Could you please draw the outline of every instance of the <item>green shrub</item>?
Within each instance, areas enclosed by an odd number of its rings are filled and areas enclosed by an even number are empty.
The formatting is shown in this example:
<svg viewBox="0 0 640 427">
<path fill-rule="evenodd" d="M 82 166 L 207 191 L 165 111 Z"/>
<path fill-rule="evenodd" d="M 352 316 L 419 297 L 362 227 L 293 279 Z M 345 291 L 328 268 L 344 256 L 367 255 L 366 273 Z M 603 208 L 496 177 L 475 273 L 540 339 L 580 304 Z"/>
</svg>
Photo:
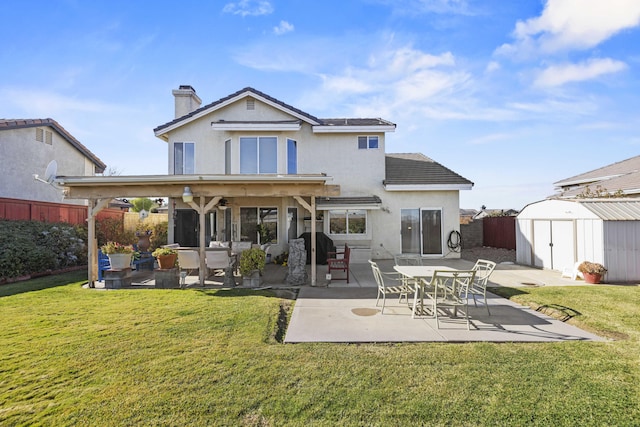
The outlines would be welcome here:
<svg viewBox="0 0 640 427">
<path fill-rule="evenodd" d="M 20 221 L 0 220 L 0 279 L 12 278 L 46 271 L 87 264 L 86 229 L 82 227 L 61 223 L 47 223 L 36 221 Z"/>
</svg>

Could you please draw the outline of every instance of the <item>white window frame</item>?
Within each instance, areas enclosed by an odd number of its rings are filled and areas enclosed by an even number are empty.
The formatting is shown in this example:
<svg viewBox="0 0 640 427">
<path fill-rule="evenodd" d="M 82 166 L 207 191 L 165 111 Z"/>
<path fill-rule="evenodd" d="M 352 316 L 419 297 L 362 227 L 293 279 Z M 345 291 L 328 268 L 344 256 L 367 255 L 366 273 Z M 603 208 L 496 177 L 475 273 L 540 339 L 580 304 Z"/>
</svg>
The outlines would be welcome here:
<svg viewBox="0 0 640 427">
<path fill-rule="evenodd" d="M 265 135 L 261 136 L 243 136 L 239 138 L 240 174 L 272 174 L 277 173 L 278 167 L 278 147 L 279 139 L 277 136 L 269 135 Z M 260 140 L 264 138 L 275 139 L 275 151 L 274 155 L 275 161 L 275 169 L 272 171 L 261 171 L 260 156 Z M 243 170 L 243 140 L 248 140 L 250 139 L 255 139 L 256 145 L 255 149 L 256 155 L 256 171 L 251 171 Z"/>
<path fill-rule="evenodd" d="M 339 236 L 356 237 L 367 236 L 369 229 L 368 210 L 364 209 L 332 209 L 327 211 L 327 225 L 330 236 Z M 365 228 L 364 233 L 349 233 L 349 212 L 355 212 L 364 212 Z M 344 213 L 346 220 L 345 225 L 346 233 L 335 233 L 331 231 L 331 220 L 333 215 L 339 212 Z"/>
<path fill-rule="evenodd" d="M 189 141 L 175 141 L 173 144 L 173 175 L 182 175 L 195 174 L 195 161 L 196 157 L 195 148 L 195 142 Z M 182 172 L 179 173 L 176 168 L 177 164 L 176 153 L 176 149 L 178 144 L 182 144 L 183 150 L 183 155 L 181 168 Z M 189 165 L 186 162 L 187 159 L 185 155 L 186 152 L 185 147 L 188 145 L 192 146 L 193 157 L 191 160 L 191 170 L 187 170 Z"/>
<path fill-rule="evenodd" d="M 379 136 L 371 135 L 359 135 L 358 138 L 358 149 L 379 149 L 380 145 L 380 138 Z M 361 147 L 361 140 L 362 138 L 366 138 L 365 143 L 366 143 L 366 147 Z M 372 142 L 372 141 L 375 139 L 376 143 L 374 148 Z"/>
</svg>

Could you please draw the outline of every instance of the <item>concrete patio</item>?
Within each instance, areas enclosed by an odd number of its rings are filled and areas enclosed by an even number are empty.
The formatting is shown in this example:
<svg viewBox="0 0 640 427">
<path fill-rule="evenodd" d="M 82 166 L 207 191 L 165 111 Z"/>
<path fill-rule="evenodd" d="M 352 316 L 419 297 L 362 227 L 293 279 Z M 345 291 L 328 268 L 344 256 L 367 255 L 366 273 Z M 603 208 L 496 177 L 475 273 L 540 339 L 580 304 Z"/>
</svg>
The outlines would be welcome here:
<svg viewBox="0 0 640 427">
<path fill-rule="evenodd" d="M 285 338 L 285 343 L 320 342 L 361 343 L 368 342 L 557 342 L 582 340 L 600 341 L 604 339 L 534 310 L 521 306 L 494 294 L 488 295 L 488 301 L 491 312 L 490 317 L 482 303 L 475 307 L 471 301 L 469 312 L 472 330 L 467 330 L 464 318 L 440 317 L 440 328 L 436 327 L 435 319 L 427 316 L 412 318 L 410 308 L 393 297 L 387 299 L 384 316 L 376 305 L 377 287 L 369 264 L 351 264 L 350 284 L 339 280 L 326 281 L 326 266 L 319 264 L 317 286 L 292 286 L 285 283 L 287 268 L 271 264 L 265 270 L 263 288 L 294 290 L 293 295 L 297 292 L 297 298 Z M 558 286 L 573 286 L 584 285 L 584 281 L 562 278 L 560 272 L 536 269 L 510 264 L 500 264 L 490 278 L 490 287 L 503 286 L 517 287 Z M 132 288 L 151 288 L 155 285 L 152 272 L 143 272 L 134 275 Z M 473 263 L 462 259 L 425 261 L 431 265 L 445 265 L 462 270 L 472 268 Z M 222 288 L 222 276 L 213 276 L 205 282 L 205 288 Z M 200 288 L 197 276 L 187 276 L 186 288 Z M 378 262 L 383 271 L 393 271 L 393 260 L 383 260 Z M 570 308 L 556 307 L 568 318 L 575 314 Z M 236 281 L 241 285 L 241 279 Z"/>
</svg>

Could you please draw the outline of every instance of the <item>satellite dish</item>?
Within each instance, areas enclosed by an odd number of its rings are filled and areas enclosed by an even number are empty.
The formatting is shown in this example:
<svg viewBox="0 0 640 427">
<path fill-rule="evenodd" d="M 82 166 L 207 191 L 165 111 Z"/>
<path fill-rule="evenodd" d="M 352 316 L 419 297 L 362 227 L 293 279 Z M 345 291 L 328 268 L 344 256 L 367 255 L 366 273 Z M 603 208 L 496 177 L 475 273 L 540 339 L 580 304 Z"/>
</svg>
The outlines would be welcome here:
<svg viewBox="0 0 640 427">
<path fill-rule="evenodd" d="M 57 171 L 57 162 L 53 159 L 47 166 L 45 173 L 45 179 L 40 178 L 38 174 L 34 174 L 33 176 L 35 180 L 55 186 L 54 181 L 56 177 Z"/>
<path fill-rule="evenodd" d="M 56 177 L 57 171 L 57 162 L 53 159 L 48 165 L 45 172 L 45 178 L 44 178 L 47 183 L 52 184 Z"/>
</svg>

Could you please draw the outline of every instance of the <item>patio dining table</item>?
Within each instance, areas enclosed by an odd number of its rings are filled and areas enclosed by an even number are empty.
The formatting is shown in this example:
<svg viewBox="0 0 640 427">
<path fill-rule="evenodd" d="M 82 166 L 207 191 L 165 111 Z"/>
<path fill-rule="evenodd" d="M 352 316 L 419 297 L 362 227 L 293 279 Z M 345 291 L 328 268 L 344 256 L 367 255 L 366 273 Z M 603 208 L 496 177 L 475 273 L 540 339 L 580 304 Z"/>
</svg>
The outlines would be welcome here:
<svg viewBox="0 0 640 427">
<path fill-rule="evenodd" d="M 424 309 L 424 303 L 425 287 L 429 282 L 435 271 L 457 271 L 457 270 L 448 266 L 432 265 L 427 266 L 409 265 L 395 265 L 394 270 L 414 282 L 416 287 L 420 290 L 420 312 L 422 313 Z M 415 318 L 416 305 L 416 301 L 414 297 L 414 304 L 412 314 Z"/>
</svg>

